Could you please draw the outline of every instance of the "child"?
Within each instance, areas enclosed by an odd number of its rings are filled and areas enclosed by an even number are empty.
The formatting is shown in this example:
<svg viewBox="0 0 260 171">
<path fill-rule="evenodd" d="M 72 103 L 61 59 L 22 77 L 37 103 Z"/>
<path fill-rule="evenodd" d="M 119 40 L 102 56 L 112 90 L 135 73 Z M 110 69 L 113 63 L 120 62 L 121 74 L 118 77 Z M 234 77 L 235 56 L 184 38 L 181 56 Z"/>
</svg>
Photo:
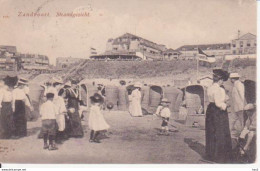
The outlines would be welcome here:
<svg viewBox="0 0 260 171">
<path fill-rule="evenodd" d="M 168 136 L 169 135 L 168 131 L 169 132 L 168 124 L 171 113 L 170 108 L 169 110 L 169 106 L 168 108 L 170 101 L 169 103 L 168 99 L 164 98 L 161 100 L 161 104 L 158 107 L 156 111 L 155 115 L 160 116 L 162 118 L 162 122 L 161 126 L 162 126 L 160 133 L 160 135 L 166 135 Z"/>
<path fill-rule="evenodd" d="M 110 127 L 109 126 L 106 122 L 102 113 L 101 112 L 102 105 L 104 101 L 103 97 L 100 94 L 96 93 L 94 95 L 90 97 L 92 104 L 92 105 L 90 109 L 89 120 L 89 128 L 91 129 L 90 140 L 88 141 L 92 142 L 99 143 L 101 142 L 97 139 L 98 134 L 99 136 L 100 131 L 106 130 Z"/>
<path fill-rule="evenodd" d="M 44 102 L 40 108 L 40 114 L 42 121 L 42 130 L 44 142 L 44 149 L 55 150 L 57 150 L 58 149 L 55 144 L 56 128 L 56 118 L 58 114 L 56 107 L 53 102 L 54 96 L 54 94 L 52 93 L 47 93 L 46 96 L 47 100 L 45 103 Z M 47 142 L 49 138 L 49 146 Z"/>
</svg>

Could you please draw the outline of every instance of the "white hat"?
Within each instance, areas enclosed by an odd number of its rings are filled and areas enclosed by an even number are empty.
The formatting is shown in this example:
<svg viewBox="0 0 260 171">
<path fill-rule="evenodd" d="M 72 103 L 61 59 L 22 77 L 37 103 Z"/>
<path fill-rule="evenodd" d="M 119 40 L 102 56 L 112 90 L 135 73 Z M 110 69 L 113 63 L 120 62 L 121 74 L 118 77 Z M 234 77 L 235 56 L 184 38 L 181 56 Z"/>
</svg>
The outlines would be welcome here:
<svg viewBox="0 0 260 171">
<path fill-rule="evenodd" d="M 21 80 L 23 82 L 28 82 L 28 79 L 27 79 L 23 77 L 20 77 L 19 75 L 19 80 Z"/>
<path fill-rule="evenodd" d="M 28 85 L 28 83 L 22 80 L 18 80 L 18 84 Z"/>
<path fill-rule="evenodd" d="M 64 86 L 68 86 L 71 87 L 71 81 L 67 81 L 69 82 L 66 82 Z"/>
<path fill-rule="evenodd" d="M 237 73 L 230 73 L 230 76 L 228 77 L 233 78 L 240 78 L 240 75 Z"/>
<path fill-rule="evenodd" d="M 169 102 L 167 98 L 163 98 L 161 101 L 161 102 L 170 103 L 170 100 Z"/>
<path fill-rule="evenodd" d="M 254 109 L 254 105 L 251 103 L 247 104 L 244 108 L 244 110 L 249 110 Z"/>
<path fill-rule="evenodd" d="M 63 82 L 61 78 L 54 78 L 56 77 L 52 78 L 52 83 L 58 83 L 63 84 Z"/>
<path fill-rule="evenodd" d="M 138 87 L 141 88 L 142 86 L 143 85 L 139 82 L 136 82 L 134 85 L 134 87 Z"/>
</svg>

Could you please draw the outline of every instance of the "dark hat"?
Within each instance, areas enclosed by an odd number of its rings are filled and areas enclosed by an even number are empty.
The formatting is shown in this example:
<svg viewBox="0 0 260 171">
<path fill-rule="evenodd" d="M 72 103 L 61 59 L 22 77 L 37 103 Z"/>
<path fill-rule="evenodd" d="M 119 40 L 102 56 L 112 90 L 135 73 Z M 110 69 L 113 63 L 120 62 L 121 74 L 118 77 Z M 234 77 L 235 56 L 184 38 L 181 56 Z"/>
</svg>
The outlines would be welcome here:
<svg viewBox="0 0 260 171">
<path fill-rule="evenodd" d="M 103 103 L 104 101 L 104 99 L 100 94 L 96 93 L 94 95 L 89 98 L 93 101 L 91 102 L 98 103 Z"/>
<path fill-rule="evenodd" d="M 72 79 L 71 82 L 71 84 L 78 84 L 79 82 L 80 81 L 76 79 Z"/>
<path fill-rule="evenodd" d="M 54 93 L 47 93 L 46 95 L 47 99 L 52 98 L 54 98 Z"/>
<path fill-rule="evenodd" d="M 126 85 L 126 81 L 122 80 L 120 80 L 120 84 L 122 85 Z"/>
<path fill-rule="evenodd" d="M 13 87 L 17 84 L 18 80 L 18 77 L 16 76 L 13 77 L 8 75 L 9 76 L 6 76 L 3 80 L 7 86 Z"/>
<path fill-rule="evenodd" d="M 227 81 L 229 77 L 229 73 L 228 72 L 221 69 L 214 69 L 213 71 L 213 75 L 214 75 L 223 80 L 223 81 Z"/>
<path fill-rule="evenodd" d="M 24 78 L 19 76 L 19 81 L 21 81 L 27 83 L 28 83 L 28 79 Z"/>
</svg>

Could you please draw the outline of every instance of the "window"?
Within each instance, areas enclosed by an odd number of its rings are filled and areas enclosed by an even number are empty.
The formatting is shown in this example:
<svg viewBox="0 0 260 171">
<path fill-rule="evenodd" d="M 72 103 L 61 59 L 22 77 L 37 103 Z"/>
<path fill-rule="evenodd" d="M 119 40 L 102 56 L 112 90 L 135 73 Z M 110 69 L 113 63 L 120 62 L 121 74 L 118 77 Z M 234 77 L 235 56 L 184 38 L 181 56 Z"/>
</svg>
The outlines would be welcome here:
<svg viewBox="0 0 260 171">
<path fill-rule="evenodd" d="M 243 41 L 240 41 L 240 47 L 243 47 Z"/>
<path fill-rule="evenodd" d="M 247 47 L 250 47 L 250 43 L 247 43 Z"/>
<path fill-rule="evenodd" d="M 233 54 L 236 54 L 236 50 L 233 50 Z"/>
<path fill-rule="evenodd" d="M 231 45 L 235 48 L 236 46 L 236 44 Z"/>
</svg>

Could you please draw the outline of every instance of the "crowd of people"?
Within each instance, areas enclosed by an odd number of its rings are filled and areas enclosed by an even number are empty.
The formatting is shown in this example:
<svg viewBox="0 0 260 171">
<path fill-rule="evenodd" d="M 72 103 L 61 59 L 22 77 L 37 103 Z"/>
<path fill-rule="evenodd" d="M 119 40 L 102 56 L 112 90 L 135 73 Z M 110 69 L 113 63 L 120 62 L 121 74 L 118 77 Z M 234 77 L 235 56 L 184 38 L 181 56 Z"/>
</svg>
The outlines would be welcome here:
<svg viewBox="0 0 260 171">
<path fill-rule="evenodd" d="M 84 108 L 87 105 L 82 96 L 81 91 L 87 91 L 82 89 L 82 87 L 78 85 L 79 81 L 73 79 L 64 84 L 62 79 L 58 78 L 52 78 L 52 80 L 43 85 L 44 89 L 44 102 L 41 106 L 40 111 L 40 115 L 42 119 L 42 129 L 41 134 L 44 140 L 44 149 L 55 150 L 57 149 L 55 142 L 56 139 L 65 140 L 70 137 L 78 138 L 82 138 L 84 134 L 83 128 L 81 122 L 84 116 L 83 114 Z M 100 132 L 108 129 L 109 125 L 107 124 L 101 111 L 104 100 L 103 96 L 98 93 L 94 93 L 90 98 L 91 102 L 90 115 L 89 113 L 88 124 L 90 131 L 91 129 L 90 138 L 89 142 L 100 143 L 100 140 L 97 138 Z M 49 144 L 47 143 L 49 138 Z M 49 110 L 52 108 L 54 110 Z"/>
<path fill-rule="evenodd" d="M 205 145 L 206 159 L 220 163 L 231 163 L 234 159 L 233 153 L 234 147 L 232 140 L 236 140 L 239 153 L 242 156 L 246 156 L 254 141 L 256 133 L 256 103 L 251 97 L 245 89 L 244 84 L 240 81 L 240 77 L 238 73 L 229 73 L 221 69 L 213 69 L 213 84 L 207 90 L 207 94 L 209 102 L 206 112 L 205 129 L 206 141 Z M 58 149 L 55 142 L 58 140 L 66 140 L 70 137 L 81 138 L 85 135 L 81 122 L 84 116 L 83 111 L 87 106 L 86 101 L 83 100 L 87 94 L 82 95 L 82 88 L 87 93 L 86 87 L 80 86 L 78 80 L 72 79 L 66 83 L 59 77 L 53 78 L 42 85 L 44 90 L 41 99 L 39 112 L 42 122 L 42 127 L 39 137 L 44 139 L 44 149 L 54 150 Z M 0 80 L 0 107 L 1 111 L 0 116 L 0 138 L 20 138 L 27 135 L 27 130 L 26 107 L 33 111 L 34 109 L 29 96 L 28 80 L 21 78 L 12 78 L 7 76 L 6 78 Z M 110 126 L 106 121 L 103 115 L 103 109 L 110 108 L 109 104 L 105 104 L 105 89 L 103 85 L 97 85 L 97 92 L 90 96 L 90 108 L 88 122 L 88 126 L 90 130 L 90 135 L 89 142 L 94 143 L 100 143 L 98 136 L 103 130 L 108 130 Z M 142 87 L 142 83 L 136 82 L 128 95 L 129 104 L 128 109 L 131 116 L 135 117 L 139 117 L 143 116 L 141 103 L 142 99 L 141 91 Z M 172 111 L 169 110 L 169 100 L 163 97 L 154 115 L 161 117 L 162 121 L 160 134 L 165 135 L 169 135 L 168 123 L 170 119 Z M 227 91 L 223 85 L 229 78 L 233 85 L 231 97 L 228 97 Z M 232 119 L 229 119 L 228 110 L 231 106 L 233 113 Z M 126 82 L 120 81 L 121 86 Z"/>
<path fill-rule="evenodd" d="M 229 73 L 223 70 L 219 69 L 215 69 L 213 72 L 213 85 L 209 87 L 207 91 L 209 102 L 206 114 L 206 155 L 207 159 L 219 163 L 229 163 L 235 160 L 233 151 L 234 149 L 234 144 L 232 148 L 232 139 L 238 142 L 235 147 L 238 147 L 239 153 L 241 156 L 245 156 L 248 151 L 256 132 L 256 105 L 255 101 L 245 99 L 245 94 L 246 94 L 244 85 L 239 79 L 240 77 L 238 73 Z M 231 93 L 231 97 L 228 96 L 224 87 L 223 88 L 223 83 L 228 80 L 229 78 L 233 84 L 232 92 Z M 227 110 L 230 106 L 233 111 L 233 117 L 230 119 Z M 234 131 L 238 132 L 238 136 L 231 136 L 231 133 Z M 235 123 L 238 123 L 238 127 L 234 127 Z M 246 118 L 246 121 L 243 119 Z M 254 90 L 252 90 L 255 94 Z"/>
<path fill-rule="evenodd" d="M 17 77 L 10 77 L 8 76 L 0 80 L 0 107 L 1 111 L 0 118 L 0 127 L 1 125 L 0 134 L 0 138 L 6 138 L 4 139 L 13 138 L 15 139 L 27 136 L 27 128 L 26 107 L 28 107 L 32 112 L 33 108 L 29 97 L 28 86 L 28 82 L 27 80 L 22 78 L 18 79 Z"/>
</svg>

